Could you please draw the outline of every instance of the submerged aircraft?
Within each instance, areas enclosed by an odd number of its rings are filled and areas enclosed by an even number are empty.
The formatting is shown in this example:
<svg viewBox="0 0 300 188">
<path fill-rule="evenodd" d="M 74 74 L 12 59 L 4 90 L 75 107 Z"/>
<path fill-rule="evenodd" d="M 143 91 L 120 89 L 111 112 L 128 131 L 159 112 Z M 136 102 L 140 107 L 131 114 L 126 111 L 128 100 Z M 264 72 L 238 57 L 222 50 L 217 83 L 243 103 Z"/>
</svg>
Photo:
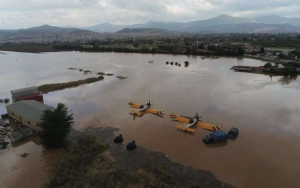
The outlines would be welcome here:
<svg viewBox="0 0 300 188">
<path fill-rule="evenodd" d="M 159 110 L 151 108 L 152 104 L 151 105 L 150 100 L 147 104 L 143 105 L 137 104 L 138 103 L 129 102 L 129 104 L 132 108 L 136 108 L 135 109 L 131 109 L 130 108 L 129 113 L 133 115 L 140 116 L 145 112 L 150 113 L 157 115 L 162 115 L 163 113 L 163 111 L 161 110 Z"/>
<path fill-rule="evenodd" d="M 172 114 L 169 116 L 175 121 L 177 121 L 183 123 L 183 125 L 177 125 L 177 127 L 178 129 L 192 133 L 196 130 L 194 129 L 190 128 L 196 125 L 199 127 L 212 131 L 217 131 L 223 129 L 221 128 L 223 127 L 210 124 L 204 123 L 199 119 L 203 117 L 199 117 L 198 113 L 196 113 L 196 116 L 192 117 L 183 116 Z"/>
</svg>

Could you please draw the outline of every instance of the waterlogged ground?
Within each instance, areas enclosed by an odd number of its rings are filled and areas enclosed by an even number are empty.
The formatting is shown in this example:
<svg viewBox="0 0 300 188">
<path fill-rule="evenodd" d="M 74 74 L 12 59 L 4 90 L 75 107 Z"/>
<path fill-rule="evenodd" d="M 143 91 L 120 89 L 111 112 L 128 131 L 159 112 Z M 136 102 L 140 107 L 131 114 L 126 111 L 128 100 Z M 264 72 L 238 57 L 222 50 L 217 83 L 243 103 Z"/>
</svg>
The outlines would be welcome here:
<svg viewBox="0 0 300 188">
<path fill-rule="evenodd" d="M 111 126 L 120 128 L 126 142 L 132 140 L 136 140 L 137 144 L 151 150 L 164 152 L 173 161 L 211 171 L 222 181 L 226 182 L 238 187 L 297 187 L 300 183 L 299 175 L 300 159 L 300 108 L 299 104 L 300 78 L 293 79 L 281 77 L 271 77 L 263 75 L 235 72 L 229 69 L 234 65 L 250 65 L 254 66 L 263 65 L 264 62 L 248 59 L 222 58 L 211 60 L 193 56 L 110 53 L 93 53 L 65 52 L 37 54 L 6 52 L 0 55 L 0 87 L 0 98 L 10 97 L 10 90 L 28 86 L 41 85 L 46 83 L 67 82 L 96 76 L 95 72 L 105 72 L 127 77 L 121 80 L 113 76 L 105 76 L 104 81 L 78 87 L 50 93 L 44 95 L 44 103 L 54 106 L 59 102 L 65 102 L 74 113 L 76 121 L 75 128 L 81 130 L 90 127 L 106 127 Z M 208 131 L 198 128 L 193 136 L 176 130 L 177 123 L 170 121 L 169 114 L 174 113 L 191 116 L 197 112 L 203 117 L 204 122 L 220 125 L 226 132 L 232 127 L 238 127 L 241 133 L 236 140 L 209 146 L 202 143 L 203 136 L 209 134 Z M 42 159 L 43 148 L 30 141 L 31 149 L 28 144 L 12 147 L 16 149 L 20 148 L 30 154 L 27 158 L 18 158 L 9 164 L 15 164 L 20 167 L 13 172 L 5 165 L 9 156 L 18 154 L 10 151 L 0 151 L 0 168 L 5 167 L 7 176 L 0 175 L 1 184 L 9 182 L 7 177 L 19 179 L 17 171 L 26 171 L 28 175 L 37 171 L 41 174 L 45 174 L 46 168 L 41 168 L 34 172 L 22 167 L 22 163 L 32 157 L 31 152 L 37 152 L 38 167 L 46 164 Z M 150 99 L 154 107 L 165 111 L 164 117 L 146 114 L 140 118 L 134 118 L 128 114 L 128 101 L 145 103 Z M 182 63 L 187 60 L 191 63 L 189 67 L 165 65 L 166 60 Z M 94 71 L 90 74 L 84 74 L 79 71 L 66 69 L 71 67 Z M 0 113 L 5 113 L 4 104 L 0 104 Z M 59 157 L 59 153 L 52 152 L 52 158 Z M 152 59 L 155 63 L 147 63 Z"/>
</svg>

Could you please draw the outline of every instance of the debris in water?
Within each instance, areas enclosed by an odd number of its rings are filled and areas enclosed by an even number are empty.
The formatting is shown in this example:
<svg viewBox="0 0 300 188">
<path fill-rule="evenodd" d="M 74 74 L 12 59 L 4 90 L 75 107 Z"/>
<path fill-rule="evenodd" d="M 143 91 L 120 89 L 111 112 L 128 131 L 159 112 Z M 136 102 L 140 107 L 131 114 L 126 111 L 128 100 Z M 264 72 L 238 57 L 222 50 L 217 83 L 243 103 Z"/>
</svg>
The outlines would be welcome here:
<svg viewBox="0 0 300 188">
<path fill-rule="evenodd" d="M 135 141 L 133 139 L 133 141 L 127 144 L 126 147 L 128 149 L 135 149 L 136 147 Z"/>
<path fill-rule="evenodd" d="M 102 76 L 107 75 L 103 72 L 98 72 L 97 74 Z"/>
<path fill-rule="evenodd" d="M 24 158 L 28 156 L 30 154 L 28 153 L 24 153 L 20 155 L 22 156 L 20 157 Z"/>
<path fill-rule="evenodd" d="M 17 167 L 13 165 L 12 164 L 12 168 L 9 170 L 13 171 L 18 169 L 18 167 Z"/>
<path fill-rule="evenodd" d="M 123 142 L 123 138 L 121 133 L 120 135 L 115 138 L 114 141 L 115 143 L 119 143 Z"/>
<path fill-rule="evenodd" d="M 124 79 L 128 78 L 127 77 L 121 76 L 115 76 L 121 80 Z"/>
<path fill-rule="evenodd" d="M 91 71 L 90 70 L 86 70 L 85 69 L 84 74 L 91 74 Z"/>
<path fill-rule="evenodd" d="M 184 62 L 186 68 L 187 67 L 189 66 L 189 62 L 187 61 Z"/>
</svg>

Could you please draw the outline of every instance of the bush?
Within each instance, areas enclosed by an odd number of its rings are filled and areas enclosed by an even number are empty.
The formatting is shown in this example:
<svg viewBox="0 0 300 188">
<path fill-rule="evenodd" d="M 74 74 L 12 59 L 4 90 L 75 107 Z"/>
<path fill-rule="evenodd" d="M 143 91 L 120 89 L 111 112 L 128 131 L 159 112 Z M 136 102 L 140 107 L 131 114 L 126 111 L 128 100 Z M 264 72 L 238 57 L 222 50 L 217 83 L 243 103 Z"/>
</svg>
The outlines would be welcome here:
<svg viewBox="0 0 300 188">
<path fill-rule="evenodd" d="M 268 64 L 267 62 L 264 66 L 264 68 L 271 68 L 272 66 L 272 64 L 268 62 Z"/>
</svg>

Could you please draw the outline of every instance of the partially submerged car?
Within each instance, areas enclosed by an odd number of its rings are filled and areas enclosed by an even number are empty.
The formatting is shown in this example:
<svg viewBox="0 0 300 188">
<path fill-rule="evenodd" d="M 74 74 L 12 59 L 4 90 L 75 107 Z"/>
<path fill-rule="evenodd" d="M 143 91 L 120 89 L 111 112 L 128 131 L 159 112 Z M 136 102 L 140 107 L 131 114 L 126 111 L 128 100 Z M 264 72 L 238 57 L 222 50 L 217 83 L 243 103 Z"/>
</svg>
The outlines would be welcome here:
<svg viewBox="0 0 300 188">
<path fill-rule="evenodd" d="M 233 127 L 233 129 L 232 127 L 228 133 L 228 138 L 230 139 L 234 139 L 238 136 L 239 132 L 239 130 L 238 129 Z"/>
<path fill-rule="evenodd" d="M 203 142 L 207 144 L 220 142 L 225 141 L 228 139 L 228 136 L 226 132 L 222 131 L 216 131 L 218 132 L 214 132 L 206 136 L 204 136 L 203 141 Z"/>
<path fill-rule="evenodd" d="M 208 135 L 204 136 L 203 141 L 204 143 L 208 144 L 220 142 L 225 141 L 228 139 L 234 139 L 238 136 L 239 132 L 239 130 L 238 129 L 233 127 L 234 128 L 231 128 L 229 132 L 228 131 L 228 135 L 226 132 L 222 131 L 220 131 L 214 132 Z"/>
</svg>

